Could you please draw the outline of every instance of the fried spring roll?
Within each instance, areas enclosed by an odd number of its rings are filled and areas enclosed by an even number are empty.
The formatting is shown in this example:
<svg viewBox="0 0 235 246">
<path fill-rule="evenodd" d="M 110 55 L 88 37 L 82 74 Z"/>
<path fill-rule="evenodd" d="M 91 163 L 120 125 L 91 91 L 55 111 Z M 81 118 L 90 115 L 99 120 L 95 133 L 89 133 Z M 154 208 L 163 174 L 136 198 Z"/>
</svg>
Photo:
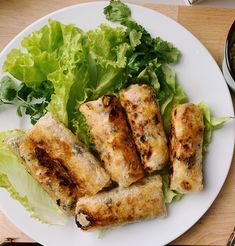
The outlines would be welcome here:
<svg viewBox="0 0 235 246">
<path fill-rule="evenodd" d="M 50 193 L 57 192 L 56 188 L 58 184 L 53 184 L 56 179 L 59 186 L 65 187 L 70 185 L 75 187 L 78 186 L 78 196 L 95 194 L 110 183 L 110 177 L 102 167 L 100 162 L 90 153 L 85 145 L 78 141 L 75 135 L 68 129 L 54 119 L 50 113 L 48 113 L 43 117 L 42 117 L 32 129 L 26 133 L 19 147 L 20 156 L 24 159 L 27 166 L 31 173 L 40 183 L 44 184 L 45 189 Z M 55 185 L 55 189 L 50 187 Z M 69 192 L 73 193 L 75 189 Z"/>
<path fill-rule="evenodd" d="M 126 111 L 129 123 L 131 127 L 134 140 L 141 157 L 141 160 L 146 171 L 153 172 L 151 171 L 159 170 L 163 168 L 167 162 L 169 156 L 166 136 L 163 127 L 161 116 L 160 108 L 158 103 L 152 90 L 149 86 L 144 84 L 142 85 L 135 84 L 124 90 L 120 91 L 120 100 L 122 105 Z"/>
<path fill-rule="evenodd" d="M 166 209 L 162 189 L 162 181 L 160 176 L 156 175 L 156 176 L 147 177 L 133 184 L 127 188 L 118 187 L 108 192 L 102 192 L 90 197 L 83 197 L 79 199 L 76 208 L 76 221 L 78 226 L 83 230 L 92 230 L 104 227 L 114 226 L 123 224 L 137 222 L 135 221 L 146 219 L 151 219 L 158 216 L 163 218 L 166 214 Z"/>
<path fill-rule="evenodd" d="M 117 182 L 121 186 L 126 187 L 143 177 L 144 173 L 137 153 L 136 148 L 126 121 L 125 115 L 118 99 L 112 95 L 107 95 L 95 101 L 91 101 L 84 104 L 80 107 L 80 111 L 85 117 L 95 146 L 100 155 L 101 159 L 104 163 L 105 168 L 113 180 Z"/>
<path fill-rule="evenodd" d="M 171 128 L 170 151 L 171 172 L 170 184 L 170 188 L 179 192 L 184 193 L 201 191 L 203 189 L 202 158 L 203 135 L 204 131 L 204 127 L 203 116 L 199 108 L 195 105 L 191 103 L 187 103 L 185 104 L 178 105 L 172 110 L 171 121 Z"/>
<path fill-rule="evenodd" d="M 77 199 L 83 195 L 79 190 L 76 184 L 72 180 L 63 166 L 61 165 L 59 160 L 53 159 L 47 154 L 47 152 L 41 149 L 37 149 L 37 151 L 44 151 L 40 158 L 40 163 L 36 157 L 36 154 L 30 153 L 29 149 L 20 150 L 21 141 L 25 136 L 25 134 L 19 134 L 12 136 L 6 140 L 6 144 L 8 144 L 17 154 L 22 155 L 22 164 L 26 166 L 27 171 L 38 181 L 51 197 L 64 212 L 69 215 L 74 215 Z"/>
</svg>

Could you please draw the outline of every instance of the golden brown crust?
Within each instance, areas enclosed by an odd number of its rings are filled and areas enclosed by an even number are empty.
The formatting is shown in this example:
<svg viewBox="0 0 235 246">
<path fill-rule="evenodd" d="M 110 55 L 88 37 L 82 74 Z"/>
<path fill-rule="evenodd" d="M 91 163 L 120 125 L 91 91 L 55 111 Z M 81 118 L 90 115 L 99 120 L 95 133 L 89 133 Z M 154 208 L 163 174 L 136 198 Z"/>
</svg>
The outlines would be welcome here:
<svg viewBox="0 0 235 246">
<path fill-rule="evenodd" d="M 202 169 L 202 153 L 203 139 L 204 127 L 203 116 L 199 108 L 195 105 L 191 103 L 187 103 L 185 104 L 178 105 L 173 108 L 171 119 L 171 129 L 170 150 L 170 154 L 171 170 L 172 170 L 170 182 L 170 188 L 178 191 L 182 193 L 186 193 L 190 192 L 201 191 L 203 188 L 202 180 L 203 182 Z"/>
<path fill-rule="evenodd" d="M 88 151 L 84 144 L 80 143 L 74 135 L 65 127 L 54 119 L 51 114 L 47 113 L 44 117 L 42 117 L 32 129 L 26 133 L 19 147 L 19 155 L 23 158 L 28 169 L 32 176 L 38 180 L 52 197 L 56 199 L 60 206 L 66 210 L 67 204 L 71 204 L 71 210 L 73 210 L 78 197 L 80 197 L 86 194 L 91 195 L 95 194 L 110 183 L 110 177 L 101 166 L 97 159 Z"/>
<path fill-rule="evenodd" d="M 77 187 L 75 183 L 71 179 L 66 170 L 63 166 L 60 160 L 52 159 L 45 150 L 34 146 L 34 142 L 30 140 L 25 142 L 23 141 L 25 137 L 25 133 L 16 133 L 16 134 L 6 139 L 6 143 L 14 152 L 20 156 L 20 147 L 23 143 L 25 149 L 22 155 L 22 163 L 26 168 L 29 173 L 37 180 L 48 193 L 57 204 L 59 206 L 63 209 L 65 213 L 73 215 L 75 210 L 76 203 L 79 196 L 81 196 Z M 32 152 L 31 150 L 35 147 L 35 148 Z"/>
<path fill-rule="evenodd" d="M 76 209 L 76 215 L 77 225 L 84 230 L 92 230 L 100 228 L 130 223 L 140 220 L 147 219 L 151 219 L 158 216 L 162 217 L 166 215 L 166 210 L 162 190 L 162 181 L 160 176 L 152 176 L 143 179 L 133 184 L 127 188 L 116 188 L 108 192 L 99 193 L 91 197 L 84 197 L 79 199 Z"/>
<path fill-rule="evenodd" d="M 168 149 L 166 136 L 163 127 L 160 109 L 159 105 L 155 98 L 154 94 L 152 90 L 149 86 L 145 84 L 141 85 L 135 84 L 126 89 L 120 91 L 120 100 L 122 105 L 126 111 L 129 123 L 131 127 L 135 143 L 139 152 L 140 152 L 141 160 L 146 171 L 152 172 L 153 171 L 162 169 L 166 164 L 168 160 Z"/>
<path fill-rule="evenodd" d="M 118 98 L 112 95 L 106 95 L 97 100 L 85 103 L 80 108 L 80 110 L 85 117 L 90 130 L 91 135 L 96 148 L 100 155 L 101 159 L 104 163 L 105 168 L 113 180 L 117 182 L 121 186 L 126 187 L 144 176 L 140 161 L 129 129 L 127 123 L 125 115 L 118 99 Z"/>
</svg>

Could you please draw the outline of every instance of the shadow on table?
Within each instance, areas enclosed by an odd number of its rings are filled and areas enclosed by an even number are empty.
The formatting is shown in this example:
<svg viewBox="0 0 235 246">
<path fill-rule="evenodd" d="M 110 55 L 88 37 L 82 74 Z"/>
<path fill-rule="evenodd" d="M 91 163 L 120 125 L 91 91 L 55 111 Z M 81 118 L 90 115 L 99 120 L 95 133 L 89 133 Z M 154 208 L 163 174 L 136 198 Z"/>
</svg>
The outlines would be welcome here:
<svg viewBox="0 0 235 246">
<path fill-rule="evenodd" d="M 1 246 L 43 246 L 41 244 L 37 243 L 31 243 L 17 242 L 4 242 L 6 243 L 2 243 Z"/>
</svg>

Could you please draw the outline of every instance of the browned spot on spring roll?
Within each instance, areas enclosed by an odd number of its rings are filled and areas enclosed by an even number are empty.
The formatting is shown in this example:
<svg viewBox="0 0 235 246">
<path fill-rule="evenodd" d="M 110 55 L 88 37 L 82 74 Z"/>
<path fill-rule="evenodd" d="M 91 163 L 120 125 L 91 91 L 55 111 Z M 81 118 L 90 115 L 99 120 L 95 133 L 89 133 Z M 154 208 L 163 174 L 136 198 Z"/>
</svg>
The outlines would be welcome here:
<svg viewBox="0 0 235 246">
<path fill-rule="evenodd" d="M 154 92 L 152 90 L 149 86 L 144 84 L 142 85 L 135 84 L 126 89 L 120 91 L 120 100 L 122 105 L 126 111 L 129 123 L 131 127 L 134 140 L 141 157 L 142 162 L 146 171 L 152 172 L 153 171 L 162 169 L 166 164 L 168 160 L 168 149 L 166 136 L 163 128 L 161 116 L 160 107 L 158 103 L 155 98 Z"/>
<path fill-rule="evenodd" d="M 76 220 L 78 227 L 84 230 L 92 230 L 100 228 L 130 223 L 145 219 L 151 219 L 158 216 L 162 217 L 166 215 L 166 209 L 162 189 L 162 181 L 160 176 L 156 175 L 156 176 L 147 177 L 137 182 L 126 188 L 119 187 L 107 192 L 102 192 L 90 197 L 83 197 L 78 200 L 76 211 Z"/>
<path fill-rule="evenodd" d="M 184 104 L 178 105 L 173 108 L 171 119 L 171 128 L 170 151 L 170 155 L 171 169 L 172 171 L 170 181 L 170 188 L 179 192 L 184 193 L 201 191 L 203 189 L 202 158 L 203 135 L 204 131 L 204 127 L 203 116 L 198 106 L 191 103 Z"/>
<path fill-rule="evenodd" d="M 17 134 L 7 139 L 6 142 L 14 151 L 22 157 L 22 164 L 26 166 L 27 170 L 41 185 L 44 189 L 57 204 L 66 214 L 71 215 L 75 215 L 75 208 L 77 201 L 77 199 L 83 195 L 79 190 L 77 186 L 73 181 L 63 166 L 60 160 L 51 158 L 45 150 L 39 147 L 35 147 L 35 152 L 31 151 L 33 147 L 33 142 L 25 140 L 24 145 L 24 150 L 20 150 L 21 142 L 25 135 L 26 134 L 22 134 Z"/>
<path fill-rule="evenodd" d="M 27 167 L 32 175 L 38 180 L 51 195 L 57 197 L 62 207 L 67 206 L 67 203 L 66 199 L 70 200 L 62 193 L 66 192 L 72 196 L 73 196 L 74 200 L 84 195 L 94 195 L 104 187 L 110 184 L 110 177 L 102 167 L 100 162 L 90 153 L 85 145 L 78 141 L 75 135 L 63 125 L 55 120 L 49 112 L 44 117 L 42 117 L 32 129 L 26 133 L 19 146 L 19 153 L 25 162 Z"/>
<path fill-rule="evenodd" d="M 84 104 L 80 107 L 80 110 L 85 117 L 90 130 L 91 135 L 96 148 L 100 155 L 101 159 L 104 163 L 105 168 L 113 180 L 117 182 L 121 186 L 126 187 L 144 176 L 144 172 L 141 165 L 131 133 L 128 127 L 124 112 L 117 97 L 110 95 L 106 95 L 95 101 L 91 101 Z"/>
</svg>

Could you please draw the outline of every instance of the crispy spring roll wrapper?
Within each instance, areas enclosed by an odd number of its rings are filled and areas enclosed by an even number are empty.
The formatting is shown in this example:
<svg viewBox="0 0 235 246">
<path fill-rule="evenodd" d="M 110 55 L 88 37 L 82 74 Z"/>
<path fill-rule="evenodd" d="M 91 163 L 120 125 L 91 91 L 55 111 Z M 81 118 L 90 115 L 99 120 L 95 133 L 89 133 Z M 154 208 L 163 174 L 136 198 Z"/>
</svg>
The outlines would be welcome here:
<svg viewBox="0 0 235 246">
<path fill-rule="evenodd" d="M 170 183 L 170 188 L 177 191 L 182 193 L 197 192 L 203 189 L 202 159 L 203 136 L 204 132 L 204 127 L 203 116 L 198 106 L 191 103 L 184 104 L 178 105 L 173 108 L 171 119 L 171 128 L 170 151 L 171 172 Z"/>
<path fill-rule="evenodd" d="M 134 84 L 120 92 L 120 100 L 122 105 L 126 111 L 129 123 L 131 127 L 134 140 L 141 157 L 141 160 L 146 171 L 150 172 L 164 168 L 169 158 L 167 142 L 166 136 L 163 127 L 162 120 L 159 103 L 156 101 L 154 93 L 148 85 L 144 84 L 142 85 Z"/>
<path fill-rule="evenodd" d="M 137 221 L 145 219 L 151 219 L 155 217 L 162 217 L 166 216 L 166 209 L 162 189 L 162 180 L 160 176 L 156 175 L 156 176 L 147 177 L 137 182 L 126 188 L 120 187 L 114 189 L 107 192 L 102 192 L 90 197 L 83 197 L 79 199 L 76 208 L 76 221 L 78 226 L 83 230 L 91 230 L 113 226 L 136 222 Z"/>
<path fill-rule="evenodd" d="M 63 187 L 71 185 L 78 188 L 78 197 L 85 195 L 94 195 L 104 187 L 110 184 L 110 177 L 102 167 L 100 162 L 89 152 L 86 146 L 79 141 L 73 133 L 62 124 L 57 122 L 49 112 L 43 117 L 42 117 L 32 129 L 26 133 L 19 147 L 20 156 L 24 159 L 27 166 L 31 173 L 50 193 L 57 192 L 56 185 L 54 189 L 50 189 L 56 179 Z M 76 193 L 74 188 L 70 193 Z M 58 191 L 62 193 L 62 189 Z"/>
<path fill-rule="evenodd" d="M 137 154 L 137 151 L 129 129 L 127 123 L 126 118 L 118 98 L 112 95 L 106 95 L 95 101 L 91 101 L 83 104 L 79 109 L 86 119 L 92 138 L 96 148 L 100 155 L 101 159 L 104 163 L 104 167 L 110 175 L 112 180 L 116 181 L 120 186 L 127 187 L 132 183 L 142 178 L 144 174 L 140 160 Z"/>
<path fill-rule="evenodd" d="M 36 157 L 35 153 L 32 153 L 30 149 L 26 148 L 20 151 L 21 140 L 25 138 L 25 134 L 18 134 L 11 137 L 6 140 L 6 144 L 7 144 L 18 154 L 22 157 L 22 163 L 26 168 L 29 173 L 41 184 L 44 189 L 57 204 L 66 214 L 71 215 L 75 215 L 75 210 L 77 199 L 83 195 L 79 190 L 76 184 L 72 181 L 65 168 L 61 165 L 59 160 L 53 159 L 47 154 L 47 152 L 41 149 L 44 153 L 40 158 L 40 162 Z M 29 145 L 32 142 L 28 142 Z"/>
</svg>

